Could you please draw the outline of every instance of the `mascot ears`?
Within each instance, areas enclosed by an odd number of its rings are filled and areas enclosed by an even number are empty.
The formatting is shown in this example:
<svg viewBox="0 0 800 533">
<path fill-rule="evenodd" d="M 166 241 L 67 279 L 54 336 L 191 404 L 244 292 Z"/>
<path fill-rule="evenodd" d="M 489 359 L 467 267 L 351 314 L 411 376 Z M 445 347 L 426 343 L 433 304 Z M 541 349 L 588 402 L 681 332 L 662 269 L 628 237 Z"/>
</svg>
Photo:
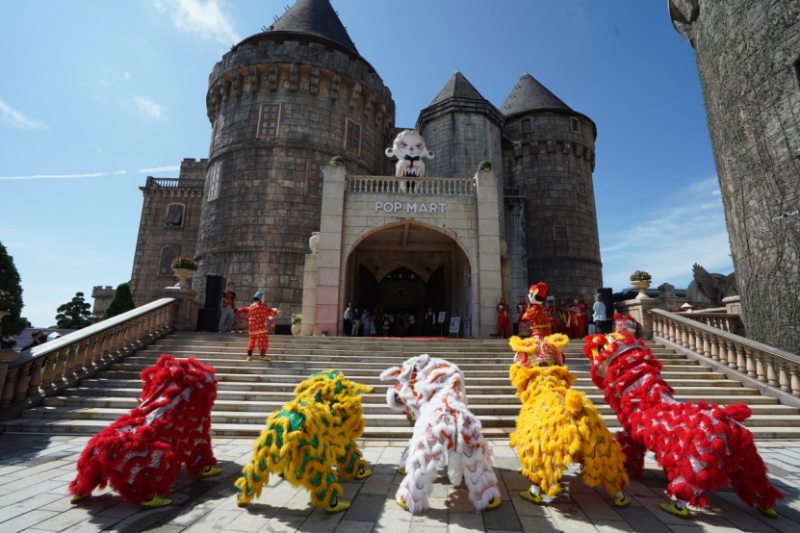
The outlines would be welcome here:
<svg viewBox="0 0 800 533">
<path fill-rule="evenodd" d="M 380 374 L 380 381 L 390 381 L 394 378 L 397 378 L 400 374 L 402 370 L 400 367 L 393 367 L 386 370 Z"/>
</svg>

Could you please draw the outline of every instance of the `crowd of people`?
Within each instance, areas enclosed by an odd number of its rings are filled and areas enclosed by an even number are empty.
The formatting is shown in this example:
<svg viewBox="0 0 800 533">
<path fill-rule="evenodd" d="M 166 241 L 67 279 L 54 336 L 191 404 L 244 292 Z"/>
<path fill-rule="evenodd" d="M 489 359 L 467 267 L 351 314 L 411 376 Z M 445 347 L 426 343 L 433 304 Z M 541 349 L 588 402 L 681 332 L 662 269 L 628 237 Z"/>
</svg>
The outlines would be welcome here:
<svg viewBox="0 0 800 533">
<path fill-rule="evenodd" d="M 404 313 L 384 311 L 379 303 L 373 310 L 354 308 L 352 303 L 348 303 L 343 315 L 343 335 L 348 336 L 379 336 L 406 337 L 419 335 L 418 327 L 419 323 L 413 312 Z M 422 336 L 433 336 L 436 323 L 436 316 L 432 308 L 429 308 L 422 318 Z"/>
<path fill-rule="evenodd" d="M 608 328 L 608 318 L 606 308 L 600 295 L 596 295 L 594 304 L 590 307 L 583 293 L 573 298 L 571 302 L 565 297 L 558 299 L 551 297 L 544 300 L 541 304 L 552 333 L 558 333 L 563 334 L 572 339 L 584 337 L 591 334 L 605 332 Z M 524 317 L 530 305 L 525 296 L 520 296 L 516 306 L 517 318 L 516 334 L 522 337 L 527 337 L 531 335 L 531 323 Z M 498 337 L 507 338 L 512 334 L 509 319 L 510 307 L 503 296 L 497 306 L 498 320 Z"/>
</svg>

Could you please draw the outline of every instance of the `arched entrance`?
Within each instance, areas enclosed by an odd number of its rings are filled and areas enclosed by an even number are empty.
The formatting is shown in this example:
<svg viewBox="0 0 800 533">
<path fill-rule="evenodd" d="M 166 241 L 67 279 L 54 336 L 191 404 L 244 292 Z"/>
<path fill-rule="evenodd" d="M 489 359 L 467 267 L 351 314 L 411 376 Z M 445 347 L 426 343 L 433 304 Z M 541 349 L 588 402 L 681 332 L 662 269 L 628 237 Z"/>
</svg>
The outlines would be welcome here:
<svg viewBox="0 0 800 533">
<path fill-rule="evenodd" d="M 384 312 L 400 315 L 404 323 L 410 313 L 416 318 L 416 327 L 407 329 L 407 334 L 421 335 L 425 333 L 423 327 L 423 316 L 429 307 L 438 315 L 440 311 L 445 313 L 447 322 L 453 316 L 461 317 L 468 331 L 471 323 L 472 311 L 472 271 L 469 260 L 458 242 L 451 236 L 439 230 L 411 221 L 406 221 L 379 229 L 369 234 L 356 244 L 348 256 L 345 289 L 345 300 L 360 310 L 369 309 L 372 313 L 378 306 Z M 392 334 L 400 333 L 393 329 Z"/>
</svg>

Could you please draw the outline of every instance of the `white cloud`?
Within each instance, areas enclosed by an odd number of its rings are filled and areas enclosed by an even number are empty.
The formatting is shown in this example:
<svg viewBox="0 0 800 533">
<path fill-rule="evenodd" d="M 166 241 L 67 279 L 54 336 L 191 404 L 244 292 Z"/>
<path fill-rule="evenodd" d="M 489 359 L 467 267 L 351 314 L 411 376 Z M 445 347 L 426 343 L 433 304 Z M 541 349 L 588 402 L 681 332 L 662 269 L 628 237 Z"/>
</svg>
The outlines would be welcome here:
<svg viewBox="0 0 800 533">
<path fill-rule="evenodd" d="M 134 96 L 133 101 L 141 113 L 156 119 L 167 120 L 164 114 L 166 108 L 156 103 L 152 100 L 146 97 L 138 96 Z"/>
<path fill-rule="evenodd" d="M 125 170 L 118 170 L 113 172 L 114 175 L 123 175 L 127 174 L 127 171 Z"/>
<path fill-rule="evenodd" d="M 645 270 L 653 276 L 653 288 L 667 282 L 684 289 L 692 279 L 692 265 L 696 262 L 702 265 L 709 271 L 727 274 L 733 270 L 728 235 L 717 177 L 692 184 L 672 194 L 660 198 L 656 196 L 644 202 L 636 202 L 614 211 L 614 227 L 601 228 L 602 254 L 605 285 L 618 290 L 630 286 L 629 276 L 635 270 Z M 717 198 L 714 202 L 705 201 L 712 195 Z"/>
<path fill-rule="evenodd" d="M 57 174 L 37 175 L 20 176 L 0 177 L 0 180 L 22 180 L 45 179 L 68 179 L 91 178 L 109 176 L 109 173 L 103 172 L 99 173 L 71 174 L 61 175 Z M 127 171 L 123 170 L 119 170 L 112 173 L 114 175 L 122 175 L 127 174 Z"/>
<path fill-rule="evenodd" d="M 154 0 L 154 5 L 159 12 L 171 15 L 173 22 L 178 30 L 189 33 L 199 33 L 203 38 L 214 39 L 228 45 L 241 41 L 241 37 L 235 32 L 232 22 L 229 17 L 223 10 L 223 3 L 218 0 L 167 0 Z"/>
<path fill-rule="evenodd" d="M 137 172 L 144 174 L 160 172 L 176 171 L 180 169 L 180 165 L 168 165 L 170 166 L 165 166 L 150 168 L 141 169 L 137 169 Z"/>
<path fill-rule="evenodd" d="M 41 121 L 28 117 L 14 109 L 0 98 L 0 124 L 6 127 L 25 130 L 47 130 L 50 128 Z"/>
</svg>

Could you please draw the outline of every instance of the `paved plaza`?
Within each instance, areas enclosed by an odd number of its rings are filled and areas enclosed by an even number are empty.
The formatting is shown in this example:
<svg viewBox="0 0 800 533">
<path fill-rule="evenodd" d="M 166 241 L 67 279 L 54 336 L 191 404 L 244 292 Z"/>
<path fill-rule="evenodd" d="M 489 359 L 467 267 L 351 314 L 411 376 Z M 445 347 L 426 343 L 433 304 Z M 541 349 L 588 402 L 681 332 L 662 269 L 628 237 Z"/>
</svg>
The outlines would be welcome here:
<svg viewBox="0 0 800 533">
<path fill-rule="evenodd" d="M 395 471 L 405 447 L 396 442 L 364 442 L 365 457 L 373 466 L 373 476 L 364 482 L 343 482 L 346 499 L 354 503 L 348 512 L 330 516 L 310 505 L 308 494 L 275 477 L 259 499 L 244 510 L 236 507 L 234 482 L 242 466 L 250 459 L 252 441 L 245 439 L 215 439 L 213 448 L 224 473 L 217 477 L 203 480 L 181 473 L 169 496 L 175 503 L 171 506 L 147 511 L 122 501 L 107 489 L 78 505 L 71 505 L 66 486 L 75 477 L 75 464 L 89 437 L 29 436 L 6 435 L 0 437 L 0 532 L 36 531 L 195 532 L 220 531 L 243 532 L 344 532 L 351 533 L 392 532 L 463 533 L 469 531 L 493 533 L 514 532 L 592 532 L 637 531 L 651 533 L 689 533 L 735 531 L 800 532 L 800 441 L 766 441 L 758 444 L 774 483 L 787 495 L 777 508 L 780 517 L 774 521 L 743 505 L 733 493 L 725 491 L 711 497 L 713 506 L 687 520 L 667 515 L 657 508 L 664 499 L 665 478 L 651 459 L 644 477 L 629 486 L 632 505 L 617 511 L 605 491 L 588 489 L 575 475 L 564 476 L 565 491 L 547 506 L 537 506 L 521 499 L 518 493 L 528 485 L 516 471 L 519 463 L 506 441 L 493 441 L 503 503 L 497 510 L 475 514 L 464 488 L 452 488 L 442 475 L 431 498 L 432 508 L 414 518 L 395 503 L 394 494 L 402 478 Z"/>
</svg>

